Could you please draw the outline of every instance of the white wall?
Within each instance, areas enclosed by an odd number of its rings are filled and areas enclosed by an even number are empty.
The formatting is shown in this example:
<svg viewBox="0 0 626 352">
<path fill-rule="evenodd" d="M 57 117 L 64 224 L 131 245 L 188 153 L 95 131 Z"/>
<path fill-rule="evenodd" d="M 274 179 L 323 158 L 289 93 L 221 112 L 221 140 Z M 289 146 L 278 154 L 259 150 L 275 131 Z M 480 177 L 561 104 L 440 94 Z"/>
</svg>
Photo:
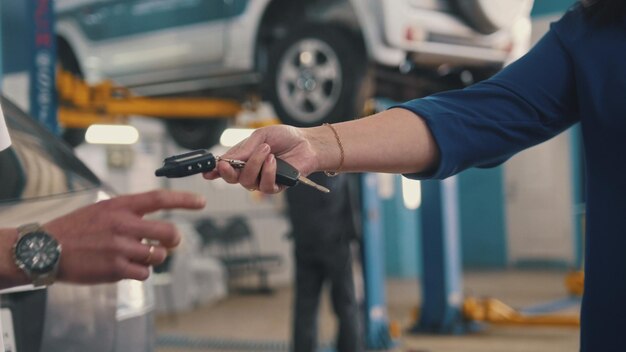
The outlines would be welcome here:
<svg viewBox="0 0 626 352">
<path fill-rule="evenodd" d="M 549 261 L 573 263 L 575 257 L 574 252 L 572 221 L 573 212 L 572 205 L 569 145 L 569 135 L 565 133 L 558 137 L 520 153 L 505 164 L 505 187 L 509 261 L 512 265 L 520 261 Z M 543 17 L 533 21 L 533 44 L 547 31 L 550 22 L 558 17 Z"/>
</svg>

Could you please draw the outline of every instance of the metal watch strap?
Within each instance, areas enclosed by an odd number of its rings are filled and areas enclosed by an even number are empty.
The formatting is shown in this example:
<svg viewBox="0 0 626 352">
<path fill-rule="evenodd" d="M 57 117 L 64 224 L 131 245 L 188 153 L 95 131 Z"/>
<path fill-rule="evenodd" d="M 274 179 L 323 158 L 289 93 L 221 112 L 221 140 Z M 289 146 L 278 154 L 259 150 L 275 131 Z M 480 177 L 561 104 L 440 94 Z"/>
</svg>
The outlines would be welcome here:
<svg viewBox="0 0 626 352">
<path fill-rule="evenodd" d="M 41 225 L 38 223 L 29 223 L 17 227 L 18 235 L 18 240 L 26 234 L 29 233 L 42 230 Z"/>
<path fill-rule="evenodd" d="M 57 267 L 55 266 L 51 272 L 44 274 L 33 276 L 31 276 L 33 280 L 32 279 L 32 283 L 35 287 L 46 286 L 52 285 L 55 282 L 56 278 Z"/>
</svg>

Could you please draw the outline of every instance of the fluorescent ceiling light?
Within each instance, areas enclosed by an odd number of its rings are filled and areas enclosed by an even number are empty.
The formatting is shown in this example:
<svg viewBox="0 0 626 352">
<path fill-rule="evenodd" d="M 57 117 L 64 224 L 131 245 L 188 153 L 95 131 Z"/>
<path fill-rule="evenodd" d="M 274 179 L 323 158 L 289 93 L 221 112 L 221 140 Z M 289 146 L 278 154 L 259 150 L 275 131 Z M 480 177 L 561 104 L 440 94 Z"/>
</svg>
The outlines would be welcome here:
<svg viewBox="0 0 626 352">
<path fill-rule="evenodd" d="M 412 180 L 402 176 L 402 188 L 403 202 L 406 208 L 413 210 L 419 208 L 421 204 L 421 185 L 420 181 L 416 180 Z"/>
<path fill-rule="evenodd" d="M 139 133 L 135 127 L 128 125 L 105 125 L 95 124 L 88 127 L 85 137 L 86 141 L 91 144 L 133 144 L 137 142 L 139 138 Z"/>
<path fill-rule="evenodd" d="M 251 135 L 254 129 L 239 128 L 227 128 L 222 134 L 220 138 L 220 144 L 226 147 L 231 147 L 237 144 Z"/>
</svg>

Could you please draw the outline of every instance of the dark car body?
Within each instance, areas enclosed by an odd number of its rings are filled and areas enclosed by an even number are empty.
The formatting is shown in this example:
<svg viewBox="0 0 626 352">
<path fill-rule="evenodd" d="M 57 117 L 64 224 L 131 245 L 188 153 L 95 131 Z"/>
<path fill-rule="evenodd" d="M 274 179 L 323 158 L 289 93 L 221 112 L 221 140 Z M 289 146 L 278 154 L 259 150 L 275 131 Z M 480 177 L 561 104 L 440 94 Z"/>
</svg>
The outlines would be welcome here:
<svg viewBox="0 0 626 352">
<path fill-rule="evenodd" d="M 15 351 L 21 352 L 71 352 L 152 351 L 154 347 L 154 333 L 153 316 L 154 296 L 152 284 L 127 279 L 118 283 L 87 286 L 56 283 L 44 289 L 36 289 L 31 286 L 20 287 L 0 293 L 4 318 L 3 323 L 6 334 L 8 324 L 13 326 Z M 96 177 L 74 154 L 71 149 L 5 98 L 1 98 L 1 104 L 13 145 L 0 153 L 0 227 L 14 227 L 27 223 L 37 222 L 42 223 L 81 207 L 110 197 L 113 192 Z"/>
</svg>

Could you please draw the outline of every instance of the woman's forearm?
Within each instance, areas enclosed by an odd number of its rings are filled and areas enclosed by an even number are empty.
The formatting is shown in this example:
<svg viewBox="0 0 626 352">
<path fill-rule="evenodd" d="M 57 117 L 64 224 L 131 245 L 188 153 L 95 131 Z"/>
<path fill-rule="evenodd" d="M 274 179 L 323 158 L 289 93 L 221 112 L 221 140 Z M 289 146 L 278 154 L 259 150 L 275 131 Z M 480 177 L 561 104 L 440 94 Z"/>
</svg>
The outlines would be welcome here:
<svg viewBox="0 0 626 352">
<path fill-rule="evenodd" d="M 305 176 L 316 171 L 363 172 L 410 173 L 423 173 L 435 168 L 439 161 L 439 151 L 432 135 L 424 120 L 409 110 L 395 108 L 361 119 L 338 123 L 328 126 L 320 126 L 308 128 L 297 128 L 285 125 L 268 126 L 257 130 L 248 138 L 227 151 L 222 157 L 247 161 L 244 169 L 235 169 L 228 163 L 219 163 L 214 170 L 203 175 L 208 180 L 221 178 L 228 183 L 240 184 L 248 190 L 253 189 L 266 193 L 277 193 L 284 189 L 276 185 L 277 158 L 289 163 Z M 343 146 L 343 163 L 341 150 Z"/>
<path fill-rule="evenodd" d="M 437 165 L 439 158 L 439 152 L 436 144 L 424 120 L 408 110 L 397 108 L 356 120 L 333 124 L 344 150 L 344 161 L 339 171 L 365 171 L 399 173 L 409 173 L 422 172 L 432 169 Z M 333 131 L 327 126 L 320 126 L 306 129 L 305 133 L 317 155 L 319 171 L 327 170 L 334 171 L 339 167 L 341 155 L 339 146 Z"/>
</svg>

